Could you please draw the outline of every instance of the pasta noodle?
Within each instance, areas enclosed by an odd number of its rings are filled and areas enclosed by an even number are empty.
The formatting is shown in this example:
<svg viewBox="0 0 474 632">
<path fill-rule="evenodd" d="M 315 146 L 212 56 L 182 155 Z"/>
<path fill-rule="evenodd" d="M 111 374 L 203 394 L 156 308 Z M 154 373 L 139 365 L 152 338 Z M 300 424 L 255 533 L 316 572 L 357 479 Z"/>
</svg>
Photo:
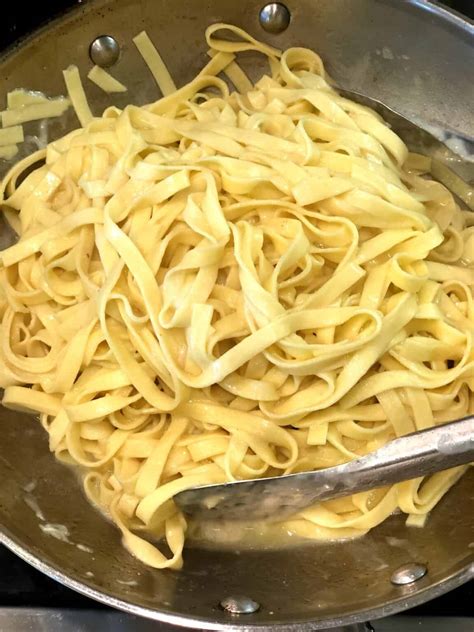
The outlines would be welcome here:
<svg viewBox="0 0 474 632">
<path fill-rule="evenodd" d="M 37 103 L 43 103 L 48 101 L 48 100 L 43 93 L 35 91 L 30 91 L 22 89 L 15 89 L 7 94 L 7 106 L 9 110 L 20 108 L 26 105 Z"/>
<path fill-rule="evenodd" d="M 154 77 L 164 97 L 165 96 L 174 92 L 176 89 L 174 82 L 167 69 L 159 53 L 154 46 L 146 32 L 142 30 L 133 40 L 135 44 Z"/>
<path fill-rule="evenodd" d="M 49 100 L 47 99 L 41 100 L 31 98 L 30 102 L 26 101 L 23 105 L 1 112 L 1 118 L 3 127 L 7 128 L 11 126 L 16 126 L 31 121 L 60 116 L 69 108 L 70 104 L 69 100 L 62 97 Z"/>
<path fill-rule="evenodd" d="M 205 32 L 212 60 L 192 82 L 176 90 L 156 77 L 166 96 L 145 107 L 108 108 L 100 118 L 92 118 L 74 69 L 66 74 L 70 95 L 84 126 L 15 165 L 2 182 L 2 205 L 19 241 L 0 253 L 0 304 L 1 326 L 0 377 L 5 406 L 38 413 L 56 458 L 80 468 L 88 497 L 114 519 L 129 550 L 144 563 L 157 568 L 180 568 L 188 521 L 173 504 L 173 495 L 191 486 L 325 468 L 364 455 L 398 436 L 474 412 L 473 215 L 460 209 L 445 187 L 425 177 L 418 161 L 376 113 L 341 96 L 328 84 L 320 57 L 309 49 L 291 48 L 283 52 L 260 43 L 236 27 L 216 23 Z M 286 530 L 312 539 L 343 538 L 364 534 L 398 509 L 408 514 L 409 524 L 422 525 L 428 513 L 467 468 L 459 468 L 308 508 L 285 523 Z M 237 53 L 250 50 L 267 56 L 270 70 L 253 85 L 235 62 Z M 231 92 L 219 72 L 235 78 L 242 92 Z"/>
<path fill-rule="evenodd" d="M 15 126 L 4 129 L 0 129 L 0 146 L 2 146 L 20 143 L 24 141 L 23 128 L 20 126 Z"/>
<path fill-rule="evenodd" d="M 104 91 L 108 93 L 125 92 L 128 90 L 121 82 L 116 79 L 105 70 L 99 66 L 95 65 L 88 73 L 88 78 Z"/>
<path fill-rule="evenodd" d="M 0 145 L 0 158 L 2 158 L 6 160 L 8 160 L 14 157 L 18 152 L 18 146 L 15 144 L 11 145 Z"/>
<path fill-rule="evenodd" d="M 84 128 L 93 119 L 92 114 L 89 107 L 82 83 L 79 71 L 76 65 L 72 65 L 63 71 L 64 79 L 71 102 L 74 108 L 80 123 Z"/>
</svg>

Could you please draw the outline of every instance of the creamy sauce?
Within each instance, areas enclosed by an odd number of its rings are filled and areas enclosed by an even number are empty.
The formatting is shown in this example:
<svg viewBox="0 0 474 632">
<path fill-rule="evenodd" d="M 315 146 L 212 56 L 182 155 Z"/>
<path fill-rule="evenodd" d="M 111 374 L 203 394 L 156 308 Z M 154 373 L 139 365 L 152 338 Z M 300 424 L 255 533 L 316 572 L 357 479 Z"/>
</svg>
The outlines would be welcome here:
<svg viewBox="0 0 474 632">
<path fill-rule="evenodd" d="M 35 497 L 31 492 L 36 488 L 36 481 L 32 481 L 22 487 L 27 493 L 23 496 L 23 500 L 28 507 L 32 510 L 39 522 L 38 525 L 43 533 L 63 542 L 70 544 L 82 551 L 89 554 L 93 554 L 93 549 L 86 545 L 81 543 L 75 543 L 70 540 L 70 533 L 68 528 L 66 525 L 55 523 L 50 523 L 46 521 L 46 518 Z"/>
<path fill-rule="evenodd" d="M 68 543 L 70 543 L 69 538 L 69 532 L 68 528 L 64 525 L 60 524 L 46 523 L 40 523 L 39 526 L 41 530 L 44 533 L 61 541 Z"/>
<path fill-rule="evenodd" d="M 84 552 L 92 554 L 93 552 L 93 550 L 89 547 L 83 544 L 80 543 L 75 546 L 80 550 Z"/>
<path fill-rule="evenodd" d="M 138 582 L 134 580 L 128 580 L 130 581 L 123 580 L 119 580 L 118 578 L 117 583 L 118 583 L 123 585 L 132 587 L 134 586 L 138 586 Z"/>
<path fill-rule="evenodd" d="M 33 511 L 38 519 L 42 521 L 45 521 L 46 519 L 34 496 L 30 494 L 26 494 L 23 499 L 24 499 L 25 504 Z"/>
</svg>

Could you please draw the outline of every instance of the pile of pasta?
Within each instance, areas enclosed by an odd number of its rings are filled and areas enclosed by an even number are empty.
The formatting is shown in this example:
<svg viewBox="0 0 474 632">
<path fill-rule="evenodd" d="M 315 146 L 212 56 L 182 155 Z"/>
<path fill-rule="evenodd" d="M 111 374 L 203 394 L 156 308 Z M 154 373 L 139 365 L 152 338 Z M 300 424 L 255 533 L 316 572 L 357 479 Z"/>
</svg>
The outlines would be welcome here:
<svg viewBox="0 0 474 632">
<path fill-rule="evenodd" d="M 193 81 L 145 107 L 112 108 L 13 167 L 2 182 L 2 209 L 19 240 L 0 253 L 1 375 L 5 406 L 38 413 L 56 458 L 80 468 L 87 496 L 116 522 L 131 553 L 153 568 L 180 568 L 187 522 L 172 500 L 175 494 L 196 485 L 285 474 L 334 466 L 372 451 L 396 437 L 474 412 L 474 271 L 474 215 L 459 208 L 448 189 L 424 176 L 430 160 L 408 153 L 405 145 L 375 112 L 338 95 L 327 79 L 320 57 L 309 49 L 291 48 L 283 52 L 258 42 L 235 26 L 216 24 L 206 29 L 211 61 Z M 459 467 L 432 476 L 324 503 L 303 510 L 283 525 L 290 532 L 312 539 L 346 538 L 364 534 L 398 510 L 408 514 L 408 524 L 418 525 L 467 468 Z M 250 50 L 267 57 L 269 70 L 253 85 L 235 60 L 237 52 Z M 169 85 L 164 66 L 157 74 Z"/>
</svg>

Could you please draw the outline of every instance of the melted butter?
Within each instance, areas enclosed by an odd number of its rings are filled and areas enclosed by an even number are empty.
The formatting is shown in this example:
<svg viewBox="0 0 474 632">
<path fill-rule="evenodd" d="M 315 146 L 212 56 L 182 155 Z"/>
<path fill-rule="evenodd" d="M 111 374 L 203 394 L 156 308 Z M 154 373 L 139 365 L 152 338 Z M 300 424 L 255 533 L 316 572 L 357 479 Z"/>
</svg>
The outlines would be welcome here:
<svg viewBox="0 0 474 632">
<path fill-rule="evenodd" d="M 301 545 L 310 542 L 306 539 L 295 535 L 282 523 L 275 523 L 259 521 L 246 522 L 238 521 L 220 521 L 208 520 L 194 521 L 190 520 L 186 537 L 187 546 L 195 548 L 231 549 L 235 551 L 236 545 L 243 550 L 256 549 L 260 550 L 264 549 L 269 550 L 280 549 Z"/>
<path fill-rule="evenodd" d="M 254 550 L 278 550 L 304 546 L 315 546 L 315 540 L 303 537 L 292 532 L 284 522 L 213 520 L 198 520 L 187 517 L 188 524 L 185 543 L 186 548 L 196 548 L 214 550 L 231 550 L 235 552 Z M 155 546 L 161 546 L 164 542 L 163 534 L 154 533 L 150 530 L 146 531 L 132 531 L 140 537 L 144 538 Z M 91 505 L 100 513 L 102 517 L 115 526 L 110 514 L 105 508 L 95 503 Z M 74 466 L 69 467 L 75 475 L 82 488 L 84 471 Z M 332 542 L 334 540 L 325 539 L 324 543 Z"/>
</svg>

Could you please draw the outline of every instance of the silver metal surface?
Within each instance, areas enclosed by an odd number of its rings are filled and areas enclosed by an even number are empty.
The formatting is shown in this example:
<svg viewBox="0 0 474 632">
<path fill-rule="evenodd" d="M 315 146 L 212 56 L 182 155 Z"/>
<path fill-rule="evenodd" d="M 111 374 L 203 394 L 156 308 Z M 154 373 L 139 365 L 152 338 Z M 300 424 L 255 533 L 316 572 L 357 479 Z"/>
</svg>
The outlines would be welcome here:
<svg viewBox="0 0 474 632">
<path fill-rule="evenodd" d="M 120 46 L 115 38 L 109 35 L 101 35 L 94 40 L 91 44 L 89 52 L 91 60 L 97 65 L 104 68 L 112 66 L 118 61 L 120 54 Z"/>
<path fill-rule="evenodd" d="M 474 415 L 458 421 L 440 425 L 395 439 L 376 451 L 360 458 L 338 466 L 315 471 L 271 478 L 265 478 L 247 481 L 238 481 L 192 488 L 177 494 L 175 501 L 183 511 L 200 519 L 223 520 L 281 520 L 314 503 L 373 489 L 420 477 L 474 461 Z"/>
<path fill-rule="evenodd" d="M 474 619 L 465 617 L 415 617 L 402 616 L 398 617 L 392 617 L 374 622 L 374 628 L 375 632 L 473 632 L 474 628 Z"/>
<path fill-rule="evenodd" d="M 259 17 L 260 24 L 264 30 L 275 35 L 281 33 L 288 28 L 291 18 L 291 14 L 286 5 L 278 2 L 274 2 L 266 5 L 260 10 Z"/>
<path fill-rule="evenodd" d="M 426 564 L 414 563 L 409 563 L 400 567 L 393 572 L 390 580 L 392 584 L 401 586 L 411 584 L 421 579 L 427 574 L 428 570 Z"/>
<path fill-rule="evenodd" d="M 260 609 L 260 604 L 259 604 L 250 598 L 242 595 L 235 595 L 224 598 L 219 604 L 222 609 L 227 612 L 234 615 L 247 614 L 252 614 L 256 612 Z"/>
<path fill-rule="evenodd" d="M 114 611 L 100 610 L 42 609 L 28 608 L 0 608 L 0 632 L 36 632 L 40 630 L 47 632 L 173 632 L 176 628 L 169 625 L 150 621 L 143 618 Z M 356 624 L 342 627 L 332 628 L 330 632 L 368 632 L 372 630 L 376 632 L 472 632 L 474 628 L 474 620 L 469 618 L 425 617 L 421 618 L 402 616 L 396 616 L 377 621 L 371 626 L 360 625 Z"/>
<path fill-rule="evenodd" d="M 361 539 L 333 544 L 310 543 L 285 550 L 244 551 L 237 542 L 227 549 L 186 548 L 184 569 L 180 572 L 160 571 L 143 566 L 123 549 L 118 531 L 89 505 L 79 488 L 75 475 L 49 455 L 45 434 L 37 420 L 20 413 L 0 409 L 0 541 L 38 569 L 83 594 L 133 614 L 193 629 L 309 632 L 371 620 L 377 632 L 377 619 L 432 599 L 474 577 L 472 538 L 474 507 L 474 469 L 469 472 L 437 505 L 423 529 L 406 528 L 404 515 L 395 515 Z M 337 84 L 378 99 L 406 117 L 472 137 L 472 104 L 474 100 L 474 26 L 435 4 L 418 0 L 287 0 L 292 19 L 288 29 L 278 35 L 263 34 L 258 18 L 262 3 L 255 0 L 161 0 L 92 0 L 80 4 L 75 11 L 50 25 L 0 59 L 0 103 L 8 91 L 20 87 L 43 91 L 52 96 L 65 93 L 61 70 L 74 62 L 84 78 L 90 68 L 89 43 L 104 32 L 111 35 L 124 46 L 113 74 L 128 87 L 128 92 L 110 96 L 84 82 L 94 114 L 113 104 L 123 108 L 130 100 L 140 104 L 159 98 L 159 91 L 131 39 L 145 27 L 179 86 L 192 78 L 207 61 L 203 30 L 212 21 L 232 22 L 280 48 L 305 45 L 318 50 Z M 236 620 L 217 606 L 223 595 L 246 593 L 262 605 L 259 611 Z M 411 586 L 392 586 L 389 576 L 409 559 L 429 564 L 429 574 Z M 47 122 L 50 140 L 79 125 L 72 108 L 62 117 Z M 65 541 L 55 539 L 40 528 L 41 518 L 32 510 L 31 495 L 48 523 L 66 525 L 69 534 Z M 268 69 L 260 56 L 251 52 L 242 56 L 242 65 L 252 79 Z M 39 122 L 25 124 L 25 136 L 39 135 Z M 18 159 L 35 148 L 27 142 L 21 146 Z M 10 166 L 0 161 L 0 174 Z M 450 623 L 444 630 L 455 630 L 455 622 Z"/>
</svg>

